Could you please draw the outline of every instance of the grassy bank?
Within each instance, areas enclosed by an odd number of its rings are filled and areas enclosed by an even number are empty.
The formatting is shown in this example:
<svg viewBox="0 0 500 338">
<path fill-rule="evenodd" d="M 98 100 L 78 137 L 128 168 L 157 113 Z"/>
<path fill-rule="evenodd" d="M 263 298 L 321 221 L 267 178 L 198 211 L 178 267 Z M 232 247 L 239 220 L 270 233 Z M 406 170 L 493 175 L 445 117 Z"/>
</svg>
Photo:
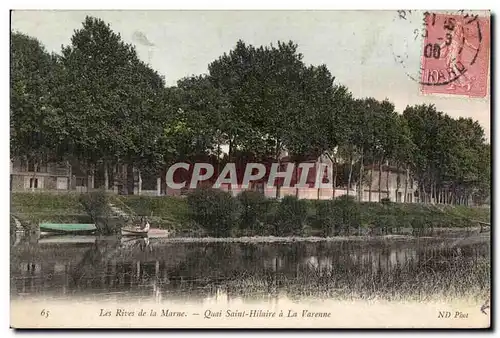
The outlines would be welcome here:
<svg viewBox="0 0 500 338">
<path fill-rule="evenodd" d="M 438 206 L 415 204 L 361 202 L 349 207 L 356 210 L 346 210 L 346 206 L 335 207 L 329 210 L 331 201 L 306 200 L 299 203 L 293 202 L 289 208 L 280 208 L 280 202 L 273 200 L 245 200 L 233 219 L 227 219 L 228 222 L 246 223 L 233 227 L 233 235 L 270 235 L 279 229 L 294 226 L 293 222 L 302 224 L 300 235 L 321 235 L 330 223 L 353 223 L 352 232 L 362 230 L 366 233 L 397 233 L 398 229 L 407 228 L 415 229 L 441 227 L 467 227 L 476 225 L 471 220 L 490 222 L 490 209 L 461 206 Z M 193 206 L 188 204 L 188 199 L 175 197 L 125 196 L 109 195 L 110 201 L 124 211 L 132 214 L 149 216 L 155 227 L 166 228 L 178 232 L 203 233 L 201 221 L 193 216 Z M 11 213 L 20 219 L 25 224 L 35 225 L 41 222 L 60 222 L 89 223 L 91 218 L 85 213 L 79 199 L 79 194 L 73 193 L 63 194 L 41 193 L 11 193 Z M 212 210 L 220 207 L 220 203 L 206 205 L 206 210 L 194 210 L 205 217 L 208 210 Z M 220 214 L 212 215 L 214 226 L 220 226 L 220 217 L 229 211 L 221 209 Z M 302 209 L 303 216 L 296 220 L 297 208 Z M 206 200 L 207 196 L 202 196 L 202 203 Z M 287 235 L 286 231 L 280 235 Z"/>
</svg>

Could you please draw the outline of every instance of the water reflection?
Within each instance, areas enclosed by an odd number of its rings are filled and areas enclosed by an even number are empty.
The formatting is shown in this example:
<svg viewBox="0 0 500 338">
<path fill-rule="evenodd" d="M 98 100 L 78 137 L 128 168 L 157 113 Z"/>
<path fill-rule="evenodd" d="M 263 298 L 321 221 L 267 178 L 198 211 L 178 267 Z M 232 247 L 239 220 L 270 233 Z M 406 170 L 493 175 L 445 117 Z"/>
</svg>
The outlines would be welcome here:
<svg viewBox="0 0 500 338">
<path fill-rule="evenodd" d="M 366 294 L 414 291 L 415 287 L 432 289 L 449 287 L 457 289 L 480 286 L 485 288 L 489 287 L 489 274 L 477 274 L 478 267 L 489 259 L 489 244 L 484 242 L 457 246 L 451 239 L 448 245 L 441 240 L 430 239 L 401 242 L 394 241 L 364 242 L 273 243 L 262 244 L 236 243 L 165 243 L 148 238 L 132 238 L 128 239 L 102 239 L 69 243 L 27 242 L 13 248 L 11 256 L 11 292 L 13 297 L 38 296 L 69 298 L 76 296 L 95 297 L 101 299 L 129 299 L 134 298 L 161 301 L 172 297 L 207 301 L 244 294 L 256 296 L 269 296 L 281 292 L 340 294 Z"/>
</svg>

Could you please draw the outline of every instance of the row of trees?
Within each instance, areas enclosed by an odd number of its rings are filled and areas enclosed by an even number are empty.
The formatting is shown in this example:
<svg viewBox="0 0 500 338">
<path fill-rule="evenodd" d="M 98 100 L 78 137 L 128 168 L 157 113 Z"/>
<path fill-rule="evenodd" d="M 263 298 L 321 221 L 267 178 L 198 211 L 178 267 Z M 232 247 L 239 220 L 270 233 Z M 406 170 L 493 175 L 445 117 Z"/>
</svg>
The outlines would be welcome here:
<svg viewBox="0 0 500 338">
<path fill-rule="evenodd" d="M 166 87 L 163 77 L 138 58 L 135 48 L 127 44 L 101 19 L 87 17 L 81 29 L 75 31 L 69 46 L 63 46 L 60 54 L 49 54 L 36 39 L 19 33 L 11 33 L 11 156 L 24 158 L 34 162 L 76 160 L 92 172 L 99 166 L 103 167 L 107 179 L 110 167 L 118 163 L 126 163 L 150 175 L 159 175 L 169 165 L 178 161 L 194 161 L 210 157 L 223 166 L 226 162 L 270 160 L 279 162 L 285 150 L 297 162 L 325 155 L 334 163 L 334 197 L 336 187 L 359 185 L 373 180 L 373 167 L 379 167 L 378 175 L 382 175 L 382 167 L 389 163 L 418 181 L 421 200 L 425 202 L 466 203 L 472 198 L 479 202 L 489 197 L 490 171 L 490 146 L 485 143 L 484 131 L 476 121 L 464 118 L 454 119 L 439 111 L 432 105 L 418 105 L 406 108 L 400 115 L 389 100 L 380 101 L 373 98 L 354 98 L 347 88 L 337 83 L 325 65 L 306 65 L 294 42 L 257 47 L 238 41 L 234 49 L 208 64 L 208 74 L 183 78 L 173 87 Z M 228 152 L 223 155 L 222 146 L 228 146 Z"/>
</svg>

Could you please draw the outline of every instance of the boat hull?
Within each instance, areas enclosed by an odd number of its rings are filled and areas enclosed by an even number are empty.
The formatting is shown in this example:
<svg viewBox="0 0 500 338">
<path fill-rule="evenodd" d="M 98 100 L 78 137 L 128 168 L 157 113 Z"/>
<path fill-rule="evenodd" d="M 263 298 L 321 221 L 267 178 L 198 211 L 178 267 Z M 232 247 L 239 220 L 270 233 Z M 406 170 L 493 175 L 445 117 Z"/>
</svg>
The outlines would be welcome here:
<svg viewBox="0 0 500 338">
<path fill-rule="evenodd" d="M 45 223 L 41 223 L 40 226 L 40 231 L 41 235 L 63 234 L 78 235 L 90 235 L 95 233 L 97 229 L 94 224 L 65 224 Z"/>
<path fill-rule="evenodd" d="M 122 236 L 142 236 L 144 237 L 148 236 L 148 232 L 150 231 L 138 231 L 130 229 L 122 229 Z"/>
</svg>

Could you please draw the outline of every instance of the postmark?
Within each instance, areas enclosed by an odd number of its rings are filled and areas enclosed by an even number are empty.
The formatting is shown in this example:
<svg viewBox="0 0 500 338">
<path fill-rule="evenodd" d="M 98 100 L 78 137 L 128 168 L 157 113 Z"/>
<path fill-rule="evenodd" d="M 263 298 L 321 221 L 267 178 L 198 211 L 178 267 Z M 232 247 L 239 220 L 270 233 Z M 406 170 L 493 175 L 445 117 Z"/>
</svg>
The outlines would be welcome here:
<svg viewBox="0 0 500 338">
<path fill-rule="evenodd" d="M 441 94 L 460 95 L 472 97 L 485 97 L 488 91 L 490 38 L 489 23 L 489 17 L 460 11 L 454 13 L 421 11 L 397 11 L 396 19 L 405 35 L 400 43 L 401 47 L 393 49 L 394 58 L 402 67 L 410 79 L 419 82 L 421 94 Z"/>
</svg>

